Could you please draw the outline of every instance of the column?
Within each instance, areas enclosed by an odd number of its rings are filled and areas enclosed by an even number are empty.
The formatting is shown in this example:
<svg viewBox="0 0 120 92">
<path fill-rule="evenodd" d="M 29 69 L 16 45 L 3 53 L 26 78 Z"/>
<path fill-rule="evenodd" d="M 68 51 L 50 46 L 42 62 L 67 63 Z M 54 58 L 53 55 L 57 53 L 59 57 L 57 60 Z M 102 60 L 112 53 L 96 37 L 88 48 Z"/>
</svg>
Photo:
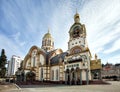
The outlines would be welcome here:
<svg viewBox="0 0 120 92">
<path fill-rule="evenodd" d="M 20 82 L 22 82 L 22 75 L 20 73 Z"/>
<path fill-rule="evenodd" d="M 100 69 L 99 72 L 99 80 L 102 80 L 101 71 Z"/>
<path fill-rule="evenodd" d="M 86 70 L 86 83 L 88 86 L 89 82 L 88 70 Z"/>
<path fill-rule="evenodd" d="M 70 86 L 72 83 L 72 72 L 70 72 Z"/>
<path fill-rule="evenodd" d="M 65 83 L 67 86 L 67 79 L 68 75 L 66 71 L 65 73 Z"/>
<path fill-rule="evenodd" d="M 92 71 L 91 72 L 91 79 L 93 80 L 94 75 Z"/>
<path fill-rule="evenodd" d="M 82 85 L 82 70 L 80 70 L 80 85 Z"/>
<path fill-rule="evenodd" d="M 77 83 L 77 70 L 75 73 L 75 86 Z"/>
<path fill-rule="evenodd" d="M 26 74 L 24 74 L 24 81 L 26 81 Z"/>
</svg>

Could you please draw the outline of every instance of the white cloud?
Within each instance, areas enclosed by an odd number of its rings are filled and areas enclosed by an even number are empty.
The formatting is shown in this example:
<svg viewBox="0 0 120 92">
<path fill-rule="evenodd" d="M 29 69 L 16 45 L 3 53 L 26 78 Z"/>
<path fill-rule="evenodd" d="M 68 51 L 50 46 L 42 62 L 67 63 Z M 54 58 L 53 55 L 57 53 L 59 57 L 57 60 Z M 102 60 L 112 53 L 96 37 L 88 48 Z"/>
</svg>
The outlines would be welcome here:
<svg viewBox="0 0 120 92">
<path fill-rule="evenodd" d="M 93 42 L 90 43 L 90 46 L 93 46 L 90 48 L 94 49 L 97 49 L 103 47 L 104 49 L 104 45 L 109 44 L 107 43 L 113 42 L 113 40 L 119 37 L 120 31 L 119 30 L 115 30 L 113 31 L 112 31 L 106 34 L 105 33 L 100 36 L 95 38 L 94 40 L 93 38 Z M 97 35 L 97 34 L 96 33 L 96 35 Z"/>
<path fill-rule="evenodd" d="M 113 56 L 109 58 L 108 59 L 109 64 L 110 63 L 117 64 L 115 63 L 120 63 L 120 54 Z"/>
<path fill-rule="evenodd" d="M 120 50 L 120 39 L 119 39 L 114 42 L 112 47 L 107 50 L 104 51 L 104 53 L 110 53 L 114 52 L 118 50 Z"/>
<path fill-rule="evenodd" d="M 117 38 L 119 38 L 120 36 L 119 26 L 118 26 L 120 22 L 117 20 L 120 20 L 120 12 L 117 11 L 120 11 L 120 1 L 118 0 L 114 1 L 114 2 L 106 0 L 103 2 L 104 1 L 99 1 L 95 0 L 97 1 L 92 1 L 87 4 L 84 5 L 88 7 L 84 7 L 82 11 L 83 12 L 81 12 L 84 19 L 81 21 L 85 21 L 88 37 L 87 36 L 88 40 L 88 44 L 93 54 L 94 53 L 98 52 L 98 53 L 102 52 L 105 48 L 104 46 L 108 44 L 109 43 L 110 43 Z M 117 22 L 118 22 L 118 24 L 114 24 Z"/>
<path fill-rule="evenodd" d="M 16 41 L 18 41 L 21 34 L 19 33 L 21 32 L 18 32 L 10 36 Z"/>
<path fill-rule="evenodd" d="M 67 45 L 69 35 L 68 33 L 69 29 L 72 24 L 71 20 L 73 19 L 72 10 L 72 2 L 62 1 L 63 2 L 59 2 L 58 6 L 54 9 L 53 16 L 52 16 L 50 21 L 51 25 L 50 23 L 51 31 L 52 35 L 53 33 L 53 37 L 55 41 L 55 48 L 61 48 L 65 51 L 66 51 L 68 47 L 67 48 L 68 44 Z"/>
<path fill-rule="evenodd" d="M 120 29 L 119 31 L 120 23 L 120 0 L 103 0 L 105 1 L 99 0 L 93 0 L 89 1 L 83 0 L 80 1 L 76 0 L 65 1 L 61 0 L 58 2 L 52 1 L 52 0 L 47 2 L 43 1 L 38 1 L 40 2 L 34 1 L 30 1 L 29 3 L 26 1 L 21 1 L 16 1 L 16 3 L 12 2 L 7 2 L 3 3 L 2 8 L 0 7 L 3 12 L 4 17 L 2 19 L 0 15 L 0 25 L 1 23 L 0 30 L 1 28 L 5 30 L 4 34 L 5 33 L 11 34 L 7 37 L 9 35 L 0 35 L 0 39 L 5 39 L 4 41 L 0 41 L 0 44 L 1 48 L 5 47 L 9 55 L 16 54 L 24 57 L 27 53 L 31 45 L 38 45 L 40 48 L 41 41 L 43 36 L 48 30 L 48 26 L 50 27 L 50 31 L 55 41 L 55 48 L 60 48 L 64 50 L 65 51 L 68 49 L 69 33 L 68 34 L 69 29 L 74 22 L 73 18 L 77 8 L 80 15 L 80 21 L 86 25 L 88 46 L 89 46 L 92 54 L 97 53 L 99 53 L 99 57 L 103 56 L 105 56 L 100 59 L 107 57 L 109 61 L 110 56 L 106 56 L 106 53 L 114 52 L 118 50 L 119 50 L 118 43 L 120 41 L 115 39 L 119 39 L 120 35 Z M 108 46 L 108 44 L 110 44 L 113 43 L 112 47 Z M 101 55 L 101 52 L 104 52 L 103 55 Z M 111 59 L 110 60 L 110 62 L 114 62 Z M 110 48 L 108 49 L 106 51 L 106 48 Z M 114 55 L 117 56 L 117 53 Z M 12 39 L 10 38 L 9 37 L 12 37 Z M 13 41 L 14 38 L 14 43 Z"/>
<path fill-rule="evenodd" d="M 24 55 L 22 51 L 18 45 L 16 44 L 10 39 L 2 34 L 2 36 L 0 33 L 0 40 L 1 38 L 0 45 L 0 49 L 5 49 L 6 54 L 8 57 L 8 59 L 10 59 L 12 55 L 17 55 L 21 57 L 22 59 L 24 56 Z"/>
<path fill-rule="evenodd" d="M 19 46 L 23 46 L 27 43 L 25 42 L 20 42 L 19 44 L 21 45 Z"/>
</svg>

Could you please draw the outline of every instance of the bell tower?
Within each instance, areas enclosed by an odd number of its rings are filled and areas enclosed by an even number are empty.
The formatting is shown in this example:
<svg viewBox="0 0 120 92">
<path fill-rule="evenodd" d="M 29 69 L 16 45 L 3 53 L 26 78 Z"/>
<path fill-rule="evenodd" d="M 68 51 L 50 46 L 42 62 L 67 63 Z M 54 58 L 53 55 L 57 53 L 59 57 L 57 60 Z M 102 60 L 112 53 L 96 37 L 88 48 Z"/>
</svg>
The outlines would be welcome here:
<svg viewBox="0 0 120 92">
<path fill-rule="evenodd" d="M 68 49 L 70 52 L 71 53 L 75 53 L 85 50 L 87 48 L 86 35 L 86 30 L 85 25 L 80 23 L 80 17 L 78 13 L 76 11 L 76 14 L 74 16 L 74 23 L 71 27 L 69 31 L 69 36 Z"/>
<path fill-rule="evenodd" d="M 70 78 L 70 86 L 72 82 L 75 78 L 75 85 L 78 78 L 80 79 L 80 84 L 82 84 L 82 81 L 86 81 L 86 84 L 89 84 L 89 80 L 91 80 L 91 76 L 90 65 L 91 54 L 87 45 L 86 38 L 86 30 L 85 25 L 80 23 L 80 16 L 76 11 L 76 14 L 74 16 L 74 22 L 72 26 L 70 27 L 69 34 L 68 49 L 68 54 L 65 58 L 64 60 L 65 62 L 65 69 L 66 77 L 65 77 L 67 81 L 68 75 Z M 79 72 L 80 76 L 77 76 L 77 75 Z"/>
<path fill-rule="evenodd" d="M 44 36 L 42 40 L 42 47 L 41 48 L 45 50 L 47 52 L 48 52 L 54 49 L 54 41 L 50 33 L 49 28 L 48 31 Z"/>
</svg>

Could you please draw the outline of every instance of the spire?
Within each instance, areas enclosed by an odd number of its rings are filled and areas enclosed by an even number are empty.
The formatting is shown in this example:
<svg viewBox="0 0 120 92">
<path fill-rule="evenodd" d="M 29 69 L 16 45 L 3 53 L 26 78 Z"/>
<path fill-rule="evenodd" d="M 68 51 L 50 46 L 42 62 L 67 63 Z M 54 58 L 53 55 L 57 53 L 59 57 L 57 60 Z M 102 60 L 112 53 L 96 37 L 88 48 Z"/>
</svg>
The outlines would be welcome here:
<svg viewBox="0 0 120 92">
<path fill-rule="evenodd" d="M 97 56 L 95 52 L 95 60 L 97 63 Z"/>
<path fill-rule="evenodd" d="M 50 33 L 50 30 L 48 26 L 48 33 Z"/>
<path fill-rule="evenodd" d="M 78 12 L 77 11 L 77 7 L 76 10 L 76 15 Z"/>
<path fill-rule="evenodd" d="M 76 14 L 74 15 L 74 19 L 75 23 L 79 23 L 80 21 L 79 15 L 77 11 L 77 7 L 76 9 Z"/>
<path fill-rule="evenodd" d="M 97 54 L 95 54 L 95 60 L 97 60 Z"/>
</svg>

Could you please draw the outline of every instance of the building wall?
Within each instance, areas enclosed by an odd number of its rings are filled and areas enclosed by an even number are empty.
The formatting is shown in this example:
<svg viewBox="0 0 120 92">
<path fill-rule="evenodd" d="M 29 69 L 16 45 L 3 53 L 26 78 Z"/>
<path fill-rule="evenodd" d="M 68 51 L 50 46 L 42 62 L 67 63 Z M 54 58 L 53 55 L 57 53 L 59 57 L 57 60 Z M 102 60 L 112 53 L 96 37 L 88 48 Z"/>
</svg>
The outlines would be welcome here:
<svg viewBox="0 0 120 92">
<path fill-rule="evenodd" d="M 86 71 L 84 70 L 82 70 L 82 80 L 85 81 L 86 81 Z"/>
<path fill-rule="evenodd" d="M 70 40 L 69 43 L 69 48 L 70 46 L 69 50 L 70 49 L 76 46 L 81 46 L 81 47 L 85 46 L 85 39 L 83 38 L 78 38 L 76 39 Z"/>
<path fill-rule="evenodd" d="M 49 79 L 52 81 L 59 81 L 60 79 L 60 75 L 59 66 L 51 66 L 50 73 L 51 77 L 50 75 L 51 78 Z M 58 73 L 57 74 L 57 72 L 58 72 Z"/>
<path fill-rule="evenodd" d="M 12 71 L 12 65 L 11 67 L 12 64 L 11 63 L 13 62 L 9 61 L 8 62 L 8 72 L 7 76 L 10 76 Z"/>
<path fill-rule="evenodd" d="M 102 67 L 102 69 L 101 73 L 103 78 L 108 77 L 114 77 L 112 76 L 120 77 L 120 64 L 116 65 L 118 64 L 115 65 L 107 63 L 107 64 Z"/>
</svg>

